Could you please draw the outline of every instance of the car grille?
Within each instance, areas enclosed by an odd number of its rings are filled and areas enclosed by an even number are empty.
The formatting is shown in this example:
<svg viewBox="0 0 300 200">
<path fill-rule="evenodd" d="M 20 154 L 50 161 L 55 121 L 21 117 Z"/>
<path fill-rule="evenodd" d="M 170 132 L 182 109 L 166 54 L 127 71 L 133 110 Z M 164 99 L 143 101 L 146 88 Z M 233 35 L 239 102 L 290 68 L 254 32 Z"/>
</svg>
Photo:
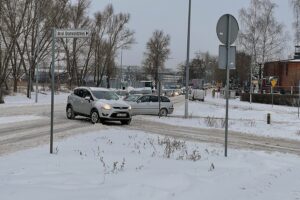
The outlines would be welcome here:
<svg viewBox="0 0 300 200">
<path fill-rule="evenodd" d="M 118 109 L 123 110 L 128 109 L 128 107 L 113 107 L 114 109 Z"/>
</svg>

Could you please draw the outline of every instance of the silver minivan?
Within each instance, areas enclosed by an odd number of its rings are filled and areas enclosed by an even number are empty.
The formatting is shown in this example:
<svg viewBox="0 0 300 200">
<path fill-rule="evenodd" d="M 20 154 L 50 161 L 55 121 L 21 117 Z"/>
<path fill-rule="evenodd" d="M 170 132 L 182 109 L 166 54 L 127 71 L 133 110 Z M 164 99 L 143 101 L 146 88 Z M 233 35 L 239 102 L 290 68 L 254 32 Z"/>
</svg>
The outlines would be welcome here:
<svg viewBox="0 0 300 200">
<path fill-rule="evenodd" d="M 68 119 L 74 119 L 78 115 L 89 117 L 91 118 L 92 123 L 97 123 L 98 121 L 103 122 L 110 120 L 111 121 L 119 121 L 123 124 L 130 124 L 131 120 L 131 106 L 126 103 L 113 91 L 109 90 L 105 88 L 87 87 L 79 87 L 74 89 L 74 92 L 70 95 L 68 97 L 66 109 L 66 114 Z"/>
</svg>

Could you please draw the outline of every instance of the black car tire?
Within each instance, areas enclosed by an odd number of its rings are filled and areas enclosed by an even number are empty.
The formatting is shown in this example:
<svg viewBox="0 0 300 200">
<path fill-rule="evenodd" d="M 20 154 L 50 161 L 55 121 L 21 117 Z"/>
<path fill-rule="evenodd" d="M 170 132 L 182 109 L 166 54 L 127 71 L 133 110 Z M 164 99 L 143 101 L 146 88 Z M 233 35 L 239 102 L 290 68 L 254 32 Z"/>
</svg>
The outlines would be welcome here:
<svg viewBox="0 0 300 200">
<path fill-rule="evenodd" d="M 99 121 L 99 115 L 97 110 L 92 110 L 91 112 L 90 119 L 91 117 L 91 121 L 94 125 L 95 124 Z"/>
<path fill-rule="evenodd" d="M 75 117 L 75 115 L 73 109 L 71 105 L 69 105 L 66 110 L 66 114 L 68 119 L 74 119 Z"/>
<path fill-rule="evenodd" d="M 121 124 L 124 125 L 129 125 L 131 123 L 131 119 L 127 120 L 121 120 Z"/>
<path fill-rule="evenodd" d="M 159 116 L 161 116 L 166 117 L 168 113 L 168 112 L 166 108 L 162 108 L 161 110 L 160 108 Z"/>
</svg>

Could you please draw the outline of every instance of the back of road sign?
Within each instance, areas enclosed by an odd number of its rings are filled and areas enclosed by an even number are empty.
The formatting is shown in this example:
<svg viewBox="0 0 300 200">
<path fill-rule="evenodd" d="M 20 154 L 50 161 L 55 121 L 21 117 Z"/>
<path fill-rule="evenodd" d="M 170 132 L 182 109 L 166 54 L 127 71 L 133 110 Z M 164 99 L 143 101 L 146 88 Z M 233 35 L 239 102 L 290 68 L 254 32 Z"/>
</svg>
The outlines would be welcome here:
<svg viewBox="0 0 300 200">
<path fill-rule="evenodd" d="M 226 68 L 227 62 L 226 64 L 227 58 L 226 60 L 227 54 L 227 47 L 224 45 L 219 45 L 219 56 L 218 65 L 219 69 L 226 69 Z M 228 56 L 229 61 L 228 63 L 229 69 L 236 69 L 236 47 L 234 46 L 230 46 Z"/>
<path fill-rule="evenodd" d="M 238 31 L 239 31 L 239 27 L 237 21 L 234 16 L 233 16 L 229 14 L 226 14 L 222 16 L 218 21 L 216 29 L 217 35 L 219 39 L 224 45 L 229 45 L 233 44 L 237 37 Z M 229 38 L 228 44 L 227 43 L 228 38 Z M 228 37 L 228 33 L 229 33 L 229 37 Z"/>
</svg>

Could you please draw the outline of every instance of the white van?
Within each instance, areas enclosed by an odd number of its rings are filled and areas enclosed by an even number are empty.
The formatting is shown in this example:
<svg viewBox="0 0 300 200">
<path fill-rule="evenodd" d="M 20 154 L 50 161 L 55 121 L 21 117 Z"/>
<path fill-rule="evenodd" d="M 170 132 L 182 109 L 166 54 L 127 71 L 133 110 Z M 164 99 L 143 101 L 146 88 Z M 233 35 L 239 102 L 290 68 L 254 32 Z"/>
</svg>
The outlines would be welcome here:
<svg viewBox="0 0 300 200">
<path fill-rule="evenodd" d="M 205 91 L 202 89 L 192 89 L 192 91 L 190 95 L 190 99 L 189 97 L 190 100 L 195 100 L 204 101 L 205 95 Z"/>
</svg>

